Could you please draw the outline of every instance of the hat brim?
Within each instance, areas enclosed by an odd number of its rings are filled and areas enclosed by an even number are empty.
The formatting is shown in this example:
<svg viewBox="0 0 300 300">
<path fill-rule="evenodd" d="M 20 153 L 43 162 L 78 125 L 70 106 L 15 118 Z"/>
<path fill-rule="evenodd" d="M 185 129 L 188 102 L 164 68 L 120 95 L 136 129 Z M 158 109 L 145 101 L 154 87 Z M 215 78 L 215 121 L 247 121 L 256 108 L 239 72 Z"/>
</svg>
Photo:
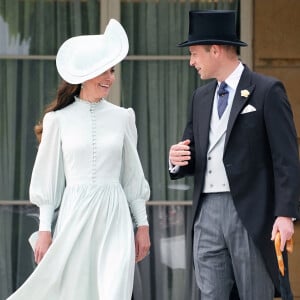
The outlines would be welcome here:
<svg viewBox="0 0 300 300">
<path fill-rule="evenodd" d="M 181 43 L 176 46 L 181 47 L 185 47 L 195 45 L 227 45 L 240 46 L 245 47 L 243 46 L 248 46 L 248 44 L 244 42 L 238 40 L 238 41 L 219 40 L 212 40 L 206 39 L 208 40 L 202 40 L 186 41 Z"/>
<path fill-rule="evenodd" d="M 58 72 L 65 81 L 74 84 L 79 84 L 98 76 L 122 61 L 128 55 L 129 45 L 127 35 L 124 29 L 118 21 L 111 19 L 103 35 L 84 35 L 71 38 L 64 42 L 58 51 L 56 58 L 56 64 Z"/>
</svg>

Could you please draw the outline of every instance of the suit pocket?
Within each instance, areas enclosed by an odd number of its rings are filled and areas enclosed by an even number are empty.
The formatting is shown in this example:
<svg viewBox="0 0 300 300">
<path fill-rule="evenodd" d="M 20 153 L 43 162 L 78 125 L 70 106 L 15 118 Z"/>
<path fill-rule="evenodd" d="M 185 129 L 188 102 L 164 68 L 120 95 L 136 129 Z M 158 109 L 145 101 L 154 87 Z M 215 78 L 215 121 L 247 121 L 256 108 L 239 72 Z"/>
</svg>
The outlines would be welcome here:
<svg viewBox="0 0 300 300">
<path fill-rule="evenodd" d="M 253 111 L 248 113 L 240 114 L 237 120 L 238 127 L 239 126 L 240 126 L 246 129 L 248 129 L 255 130 L 255 129 L 260 127 L 262 123 L 260 119 L 260 115 L 257 111 Z"/>
<path fill-rule="evenodd" d="M 249 113 L 243 114 L 239 116 L 236 125 L 238 129 L 237 131 L 240 137 L 244 141 L 248 148 L 247 158 L 253 166 L 259 167 L 260 166 L 265 165 L 266 161 L 266 153 L 268 153 L 268 141 L 265 127 L 263 117 L 258 111 Z"/>
</svg>

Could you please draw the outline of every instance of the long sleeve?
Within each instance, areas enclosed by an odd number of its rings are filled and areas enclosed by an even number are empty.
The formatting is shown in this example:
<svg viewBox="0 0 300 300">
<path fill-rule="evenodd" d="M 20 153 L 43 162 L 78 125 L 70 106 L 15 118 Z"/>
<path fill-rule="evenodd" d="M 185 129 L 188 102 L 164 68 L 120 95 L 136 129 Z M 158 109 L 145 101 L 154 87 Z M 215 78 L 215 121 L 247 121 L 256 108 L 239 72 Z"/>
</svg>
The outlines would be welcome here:
<svg viewBox="0 0 300 300">
<path fill-rule="evenodd" d="M 269 88 L 264 108 L 265 122 L 270 146 L 272 154 L 272 158 L 275 186 L 274 184 L 275 194 L 275 215 L 280 216 L 299 217 L 295 214 L 298 212 L 300 183 L 300 170 L 298 146 L 296 130 L 294 124 L 292 111 L 284 88 L 281 82 L 276 82 Z"/>
<path fill-rule="evenodd" d="M 193 116 L 194 110 L 193 105 L 194 107 L 195 91 L 192 98 L 192 99 L 189 105 L 189 110 L 188 121 L 181 140 L 182 141 L 189 139 L 192 142 L 190 143 L 191 159 L 187 166 L 172 166 L 169 162 L 169 171 L 170 179 L 172 180 L 176 180 L 182 178 L 186 176 L 190 176 L 194 175 L 195 163 L 195 152 L 193 126 Z"/>
<path fill-rule="evenodd" d="M 42 139 L 38 151 L 33 169 L 31 180 L 29 193 L 30 195 L 30 201 L 38 206 L 40 210 L 40 223 L 39 230 L 44 231 L 51 231 L 51 224 L 54 210 L 60 205 L 61 200 L 65 185 L 63 161 L 60 137 L 59 123 L 55 112 L 50 112 L 45 115 L 43 122 L 43 130 Z"/>
<path fill-rule="evenodd" d="M 128 120 L 125 134 L 123 152 L 121 180 L 129 205 L 132 214 L 137 226 L 148 225 L 145 203 L 149 199 L 150 195 L 150 190 L 149 185 L 146 179 L 145 179 L 143 171 L 136 147 L 137 145 L 137 132 L 135 122 L 135 115 L 133 109 L 128 109 Z"/>
</svg>

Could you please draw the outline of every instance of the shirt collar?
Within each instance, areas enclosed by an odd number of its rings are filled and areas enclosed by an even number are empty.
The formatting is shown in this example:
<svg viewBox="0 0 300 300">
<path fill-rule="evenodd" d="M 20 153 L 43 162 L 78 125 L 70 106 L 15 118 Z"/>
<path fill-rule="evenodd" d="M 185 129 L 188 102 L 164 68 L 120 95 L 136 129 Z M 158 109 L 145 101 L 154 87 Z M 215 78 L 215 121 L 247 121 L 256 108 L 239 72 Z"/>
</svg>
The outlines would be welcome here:
<svg viewBox="0 0 300 300">
<path fill-rule="evenodd" d="M 234 71 L 227 77 L 225 81 L 228 86 L 234 90 L 236 90 L 237 87 L 241 76 L 244 69 L 244 67 L 242 63 L 240 62 Z M 218 82 L 218 86 L 220 83 L 221 82 Z"/>
</svg>

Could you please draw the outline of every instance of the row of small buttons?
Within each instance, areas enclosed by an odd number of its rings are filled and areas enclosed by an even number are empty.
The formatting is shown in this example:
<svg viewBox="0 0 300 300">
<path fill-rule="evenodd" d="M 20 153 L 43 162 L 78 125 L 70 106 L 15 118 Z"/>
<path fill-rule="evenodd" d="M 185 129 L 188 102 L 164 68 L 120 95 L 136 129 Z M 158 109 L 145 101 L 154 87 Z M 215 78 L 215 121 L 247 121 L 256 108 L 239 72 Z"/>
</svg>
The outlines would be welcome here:
<svg viewBox="0 0 300 300">
<path fill-rule="evenodd" d="M 90 104 L 90 109 L 92 126 L 91 131 L 92 129 L 92 168 L 91 177 L 92 183 L 95 183 L 96 179 L 96 155 L 97 151 L 96 142 L 96 123 L 95 108 L 95 104 L 93 103 Z"/>
<path fill-rule="evenodd" d="M 208 174 L 212 174 L 213 173 L 212 170 L 208 170 Z M 209 187 L 212 188 L 214 187 L 214 184 L 209 184 Z M 210 156 L 208 156 L 207 159 L 210 160 L 213 158 Z M 225 187 L 226 185 L 227 184 L 223 183 L 222 186 Z"/>
</svg>

